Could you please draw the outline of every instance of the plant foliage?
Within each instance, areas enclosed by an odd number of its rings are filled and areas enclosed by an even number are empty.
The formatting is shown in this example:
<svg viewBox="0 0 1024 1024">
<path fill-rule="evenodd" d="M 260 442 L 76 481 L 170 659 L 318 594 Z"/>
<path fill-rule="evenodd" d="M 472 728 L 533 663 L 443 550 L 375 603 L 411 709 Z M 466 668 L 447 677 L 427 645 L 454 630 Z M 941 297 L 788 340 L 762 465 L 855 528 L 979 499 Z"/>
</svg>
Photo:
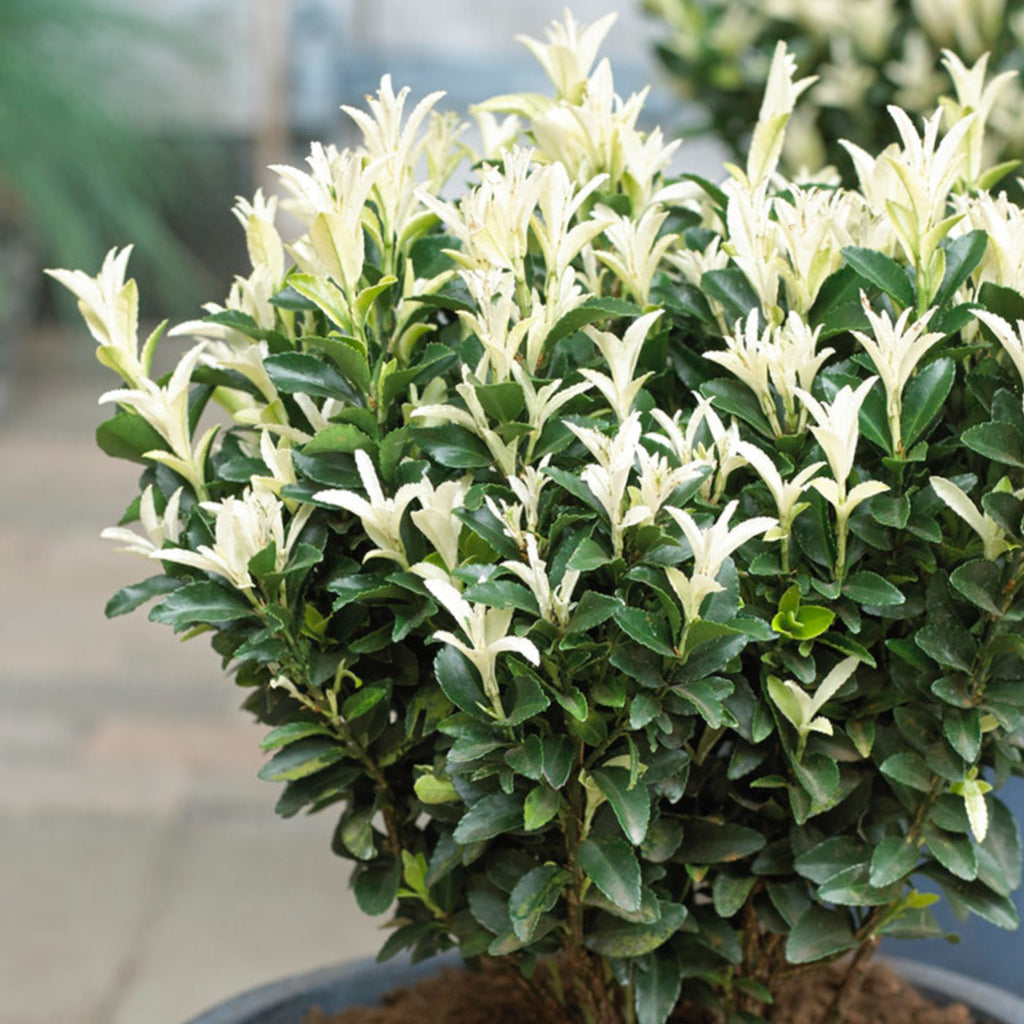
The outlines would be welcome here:
<svg viewBox="0 0 1024 1024">
<path fill-rule="evenodd" d="M 576 981 L 563 996 L 574 1020 L 663 1024 L 679 998 L 717 1003 L 733 1022 L 765 1018 L 773 992 L 792 975 L 892 936 L 938 935 L 920 879 L 935 881 L 955 907 L 1011 929 L 1021 868 L 1020 836 L 996 790 L 1021 765 L 1024 734 L 1024 350 L 1019 249 L 1024 211 L 965 183 L 968 135 L 897 117 L 905 145 L 878 160 L 873 190 L 801 186 L 776 177 L 782 137 L 801 85 L 781 50 L 746 164 L 719 184 L 664 176 L 675 145 L 635 128 L 641 97 L 616 98 L 607 62 L 591 67 L 608 19 L 586 28 L 569 19 L 531 47 L 553 75 L 555 96 L 500 96 L 477 110 L 485 149 L 469 153 L 432 95 L 411 109 L 386 78 L 366 111 L 350 111 L 364 138 L 355 152 L 314 145 L 306 169 L 279 168 L 288 208 L 305 229 L 287 248 L 275 228 L 276 198 L 239 203 L 254 267 L 205 318 L 172 331 L 197 339 L 167 378 L 154 382 L 148 366 L 161 329 L 139 348 L 136 286 L 125 277 L 127 252 L 111 253 L 99 276 L 53 271 L 78 297 L 102 359 L 125 383 L 104 397 L 120 408 L 98 437 L 107 453 L 143 462 L 140 495 L 109 537 L 148 559 L 157 573 L 113 598 L 110 615 L 154 601 L 150 617 L 187 636 L 207 634 L 267 731 L 264 779 L 284 783 L 278 812 L 328 811 L 361 908 L 393 917 L 383 957 L 407 948 L 418 959 L 455 945 L 467 957 L 505 957 L 529 975 L 538 957 L 563 951 Z M 471 181 L 449 201 L 438 196 L 465 154 Z"/>
</svg>

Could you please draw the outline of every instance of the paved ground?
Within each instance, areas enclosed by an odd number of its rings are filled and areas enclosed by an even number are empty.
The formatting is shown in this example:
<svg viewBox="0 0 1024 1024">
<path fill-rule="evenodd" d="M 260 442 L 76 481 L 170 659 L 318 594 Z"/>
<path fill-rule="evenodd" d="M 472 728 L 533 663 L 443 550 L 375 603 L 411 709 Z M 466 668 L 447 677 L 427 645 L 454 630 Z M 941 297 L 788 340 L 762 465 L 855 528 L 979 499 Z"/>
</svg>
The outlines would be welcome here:
<svg viewBox="0 0 1024 1024">
<path fill-rule="evenodd" d="M 217 999 L 276 976 L 374 952 L 379 942 L 375 924 L 361 917 L 348 890 L 346 865 L 330 853 L 330 815 L 282 823 L 272 812 L 277 787 L 257 780 L 259 731 L 235 710 L 239 699 L 203 640 L 183 644 L 140 614 L 108 622 L 103 618 L 103 602 L 118 587 L 146 575 L 141 561 L 112 554 L 98 532 L 118 518 L 135 476 L 134 466 L 106 459 L 93 446 L 92 431 L 103 415 L 95 399 L 112 381 L 93 359 L 89 337 L 50 334 L 26 338 L 18 383 L 0 421 L 0 462 L 5 500 L 0 503 L 0 553 L 6 585 L 0 591 L 0 1018 L 0 1024 L 179 1024 Z"/>
</svg>

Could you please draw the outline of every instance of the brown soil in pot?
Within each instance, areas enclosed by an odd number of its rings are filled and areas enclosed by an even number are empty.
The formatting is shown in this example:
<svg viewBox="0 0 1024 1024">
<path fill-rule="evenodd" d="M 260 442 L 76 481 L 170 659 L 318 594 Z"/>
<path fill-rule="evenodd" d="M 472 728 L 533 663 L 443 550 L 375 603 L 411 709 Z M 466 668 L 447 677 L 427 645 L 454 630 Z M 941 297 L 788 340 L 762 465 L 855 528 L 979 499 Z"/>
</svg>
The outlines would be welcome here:
<svg viewBox="0 0 1024 1024">
<path fill-rule="evenodd" d="M 314 1010 L 305 1024 L 562 1024 L 534 1002 L 527 990 L 506 972 L 488 970 L 478 976 L 451 967 L 408 988 L 386 995 L 384 1006 L 375 1008 L 356 1007 L 330 1017 Z M 841 1024 L 975 1024 L 975 1019 L 964 1005 L 939 1007 L 927 1001 L 888 968 L 879 964 L 870 968 L 859 991 L 849 999 Z M 831 1002 L 841 971 L 825 971 L 795 980 L 780 997 L 774 1016 L 774 1024 L 821 1024 L 823 1014 Z M 673 1024 L 710 1024 L 704 1011 L 680 1008 L 672 1018 Z"/>
</svg>

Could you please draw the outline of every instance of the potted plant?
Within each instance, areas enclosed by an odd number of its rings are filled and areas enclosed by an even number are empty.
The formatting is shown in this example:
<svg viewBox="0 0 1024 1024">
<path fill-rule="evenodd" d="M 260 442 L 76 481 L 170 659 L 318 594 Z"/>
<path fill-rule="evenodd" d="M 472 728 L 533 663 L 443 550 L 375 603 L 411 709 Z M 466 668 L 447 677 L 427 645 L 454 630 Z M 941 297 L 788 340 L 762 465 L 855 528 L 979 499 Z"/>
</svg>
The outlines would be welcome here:
<svg viewBox="0 0 1024 1024">
<path fill-rule="evenodd" d="M 694 101 L 694 129 L 716 135 L 739 159 L 745 151 L 760 102 L 763 79 L 777 41 L 785 39 L 803 73 L 821 76 L 817 87 L 796 114 L 787 139 L 782 163 L 793 172 L 832 163 L 852 180 L 853 166 L 840 140 L 849 140 L 874 154 L 892 140 L 891 123 L 880 113 L 891 103 L 917 115 L 928 115 L 940 105 L 948 107 L 949 124 L 958 120 L 966 106 L 978 107 L 986 74 L 997 83 L 984 100 L 990 112 L 986 146 L 988 162 L 1019 158 L 1024 152 L 1024 136 L 1017 113 L 1023 92 L 1015 74 L 1024 64 L 1024 6 L 1017 0 L 997 0 L 991 3 L 930 3 L 919 0 L 814 0 L 773 0 L 767 4 L 743 0 L 642 0 L 642 7 L 659 22 L 658 57 L 681 94 Z M 951 82 L 956 96 L 947 96 Z"/>
<path fill-rule="evenodd" d="M 499 960 L 529 976 L 570 1021 L 664 1023 L 679 1001 L 702 1001 L 732 1023 L 770 1019 L 775 994 L 791 978 L 841 962 L 833 1019 L 883 936 L 941 936 L 918 880 L 931 879 L 956 909 L 1014 929 L 1022 860 L 1019 832 L 997 789 L 1022 764 L 1024 648 L 1024 356 L 1017 206 L 980 188 L 971 171 L 984 120 L 969 113 L 946 132 L 892 109 L 902 144 L 859 162 L 860 188 L 797 184 L 776 174 L 786 125 L 804 87 L 784 46 L 777 49 L 748 156 L 721 184 L 665 171 L 677 145 L 636 127 L 644 96 L 616 97 L 608 62 L 593 63 L 610 19 L 585 28 L 568 17 L 532 48 L 553 79 L 555 96 L 501 96 L 476 110 L 484 146 L 470 152 L 433 94 L 411 107 L 386 77 L 365 110 L 349 110 L 364 139 L 354 152 L 314 143 L 306 168 L 277 168 L 301 236 L 286 247 L 274 223 L 279 200 L 261 195 L 237 205 L 254 266 L 206 316 L 169 333 L 196 339 L 164 379 L 149 375 L 164 324 L 139 345 L 137 287 L 126 276 L 128 249 L 110 253 L 99 274 L 51 271 L 76 294 L 102 360 L 124 380 L 103 398 L 118 408 L 97 434 L 103 450 L 144 465 L 139 492 L 109 537 L 153 563 L 154 575 L 117 593 L 106 610 L 116 616 L 155 599 L 149 617 L 187 636 L 207 635 L 267 731 L 264 779 L 285 783 L 277 812 L 334 811 L 334 850 L 353 863 L 352 887 L 367 914 L 393 914 L 382 957 L 457 949 L 468 961 Z M 474 164 L 471 183 L 445 200 L 441 191 L 465 154 Z M 567 971 L 542 984 L 536 961 L 558 952 Z"/>
</svg>

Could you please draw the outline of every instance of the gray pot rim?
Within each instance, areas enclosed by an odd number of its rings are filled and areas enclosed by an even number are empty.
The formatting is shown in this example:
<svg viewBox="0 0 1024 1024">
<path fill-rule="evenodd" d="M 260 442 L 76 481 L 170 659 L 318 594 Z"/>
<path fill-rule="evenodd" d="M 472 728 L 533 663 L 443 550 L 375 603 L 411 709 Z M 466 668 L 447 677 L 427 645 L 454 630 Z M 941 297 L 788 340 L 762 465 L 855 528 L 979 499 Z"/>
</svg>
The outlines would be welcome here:
<svg viewBox="0 0 1024 1024">
<path fill-rule="evenodd" d="M 193 1018 L 188 1024 L 299 1024 L 302 1014 L 317 1005 L 327 1012 L 334 1012 L 356 1003 L 373 1003 L 390 990 L 405 986 L 446 966 L 459 965 L 458 954 L 450 953 L 416 964 L 403 960 L 379 963 L 369 958 L 322 968 L 269 983 L 227 1000 Z M 1024 1024 L 1024 1000 L 1009 992 L 946 969 L 906 959 L 886 956 L 882 960 L 926 996 L 939 1000 L 965 1002 L 980 1018 L 978 1024 Z"/>
</svg>

